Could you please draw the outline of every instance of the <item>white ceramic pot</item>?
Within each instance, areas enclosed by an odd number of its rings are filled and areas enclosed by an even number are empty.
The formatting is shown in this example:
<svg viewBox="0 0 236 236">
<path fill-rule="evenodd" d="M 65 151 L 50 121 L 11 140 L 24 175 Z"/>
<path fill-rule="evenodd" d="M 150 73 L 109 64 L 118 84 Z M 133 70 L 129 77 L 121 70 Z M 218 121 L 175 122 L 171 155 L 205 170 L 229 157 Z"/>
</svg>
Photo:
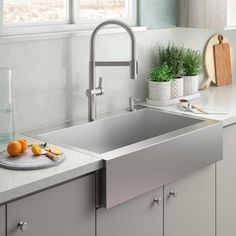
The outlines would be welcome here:
<svg viewBox="0 0 236 236">
<path fill-rule="evenodd" d="M 185 95 L 190 95 L 197 94 L 199 90 L 199 76 L 197 75 L 195 76 L 186 76 L 182 77 L 184 78 L 184 95 L 187 96 Z"/>
<path fill-rule="evenodd" d="M 157 82 L 149 81 L 149 99 L 153 100 L 157 100 L 161 101 L 166 100 L 170 100 L 171 98 L 171 83 L 170 81 L 166 82 Z"/>
<path fill-rule="evenodd" d="M 177 79 L 171 81 L 171 98 L 173 99 L 183 97 L 184 91 L 184 81 L 183 77 L 180 77 L 176 78 Z"/>
</svg>

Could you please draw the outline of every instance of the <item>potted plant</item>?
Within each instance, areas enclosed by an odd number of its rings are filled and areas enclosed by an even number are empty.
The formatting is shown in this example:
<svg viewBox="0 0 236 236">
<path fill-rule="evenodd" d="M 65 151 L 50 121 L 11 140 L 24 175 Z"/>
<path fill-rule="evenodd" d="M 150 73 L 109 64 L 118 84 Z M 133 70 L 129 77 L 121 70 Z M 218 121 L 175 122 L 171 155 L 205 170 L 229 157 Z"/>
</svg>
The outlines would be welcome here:
<svg viewBox="0 0 236 236">
<path fill-rule="evenodd" d="M 152 100 L 160 100 L 158 101 L 165 100 L 170 100 L 171 98 L 171 83 L 170 81 L 174 79 L 174 76 L 171 68 L 166 64 L 158 66 L 156 66 L 152 67 L 152 68 L 149 75 L 149 98 Z"/>
<path fill-rule="evenodd" d="M 183 57 L 184 51 L 183 47 L 178 47 L 173 44 L 170 44 L 166 47 L 160 47 L 159 50 L 159 61 L 161 65 L 166 64 L 171 67 L 174 76 L 174 80 L 171 81 L 171 98 L 175 98 L 182 97 L 184 92 L 183 77 L 181 76 L 183 71 Z"/>
<path fill-rule="evenodd" d="M 201 73 L 202 69 L 202 56 L 200 52 L 200 51 L 195 50 L 188 48 L 189 49 L 185 49 L 183 59 L 183 65 L 184 85 L 184 95 L 190 95 L 198 93 L 199 85 L 199 74 Z"/>
</svg>

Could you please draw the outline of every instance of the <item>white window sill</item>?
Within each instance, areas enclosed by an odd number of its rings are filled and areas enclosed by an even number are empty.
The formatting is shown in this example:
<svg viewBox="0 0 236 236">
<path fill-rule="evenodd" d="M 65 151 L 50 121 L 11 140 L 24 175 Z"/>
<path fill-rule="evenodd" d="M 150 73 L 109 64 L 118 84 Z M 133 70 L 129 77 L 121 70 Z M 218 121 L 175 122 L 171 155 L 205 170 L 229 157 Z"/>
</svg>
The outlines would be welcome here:
<svg viewBox="0 0 236 236">
<path fill-rule="evenodd" d="M 227 26 L 223 29 L 226 30 L 235 30 L 236 29 L 236 25 L 232 26 Z"/>
<path fill-rule="evenodd" d="M 92 34 L 92 30 L 79 30 L 75 28 L 71 27 L 68 27 L 66 31 L 51 32 L 41 33 L 21 34 L 17 35 L 12 35 L 8 34 L 0 36 L 0 43 L 12 43 L 16 42 L 35 41 L 41 40 L 56 39 L 64 38 L 79 37 L 84 37 L 89 36 Z M 125 33 L 126 31 L 123 29 L 119 27 L 120 28 L 111 28 L 103 29 L 98 33 L 102 35 L 113 34 Z M 142 32 L 146 31 L 146 27 L 137 26 L 135 27 L 131 27 L 134 32 Z"/>
</svg>

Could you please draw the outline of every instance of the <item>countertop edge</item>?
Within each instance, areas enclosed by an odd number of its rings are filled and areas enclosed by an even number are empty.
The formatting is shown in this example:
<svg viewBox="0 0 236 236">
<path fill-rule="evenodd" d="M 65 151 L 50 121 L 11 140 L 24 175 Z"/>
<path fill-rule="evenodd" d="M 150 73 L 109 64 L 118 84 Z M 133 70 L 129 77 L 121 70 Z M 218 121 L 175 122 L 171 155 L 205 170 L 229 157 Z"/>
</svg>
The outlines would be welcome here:
<svg viewBox="0 0 236 236">
<path fill-rule="evenodd" d="M 3 205 L 7 203 L 15 200 L 44 190 L 66 182 L 83 176 L 96 171 L 103 168 L 103 164 L 101 160 L 98 159 L 96 162 L 93 162 L 74 169 L 67 171 L 63 173 L 56 174 L 55 176 L 51 176 L 32 183 L 15 188 L 11 190 L 1 193 L 0 198 L 0 205 Z"/>
</svg>

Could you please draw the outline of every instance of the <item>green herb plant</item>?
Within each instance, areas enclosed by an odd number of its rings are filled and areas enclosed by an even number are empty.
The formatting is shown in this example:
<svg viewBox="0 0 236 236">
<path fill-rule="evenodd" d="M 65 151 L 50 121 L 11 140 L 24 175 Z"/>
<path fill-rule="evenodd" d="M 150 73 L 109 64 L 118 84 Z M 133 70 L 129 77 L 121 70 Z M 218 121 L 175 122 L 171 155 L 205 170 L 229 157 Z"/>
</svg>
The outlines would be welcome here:
<svg viewBox="0 0 236 236">
<path fill-rule="evenodd" d="M 43 143 L 38 145 L 43 149 L 45 149 L 47 147 L 48 143 Z M 28 145 L 28 147 L 30 148 L 34 145 L 32 144 Z"/>
<path fill-rule="evenodd" d="M 174 77 L 177 78 L 181 76 L 183 72 L 183 63 L 184 49 L 183 47 L 179 47 L 173 44 L 168 44 L 167 48 L 163 46 L 159 47 L 159 61 L 160 65 L 162 65 L 167 64 L 172 70 Z"/>
<path fill-rule="evenodd" d="M 160 66 L 156 66 L 152 67 L 151 72 L 150 70 L 149 77 L 150 81 L 159 82 L 167 82 L 174 79 L 173 71 L 172 71 L 171 67 L 166 64 Z"/>
<path fill-rule="evenodd" d="M 194 76 L 200 74 L 202 70 L 202 56 L 200 52 L 201 51 L 194 50 L 189 48 L 184 50 L 183 61 L 183 74 L 186 76 Z"/>
</svg>

